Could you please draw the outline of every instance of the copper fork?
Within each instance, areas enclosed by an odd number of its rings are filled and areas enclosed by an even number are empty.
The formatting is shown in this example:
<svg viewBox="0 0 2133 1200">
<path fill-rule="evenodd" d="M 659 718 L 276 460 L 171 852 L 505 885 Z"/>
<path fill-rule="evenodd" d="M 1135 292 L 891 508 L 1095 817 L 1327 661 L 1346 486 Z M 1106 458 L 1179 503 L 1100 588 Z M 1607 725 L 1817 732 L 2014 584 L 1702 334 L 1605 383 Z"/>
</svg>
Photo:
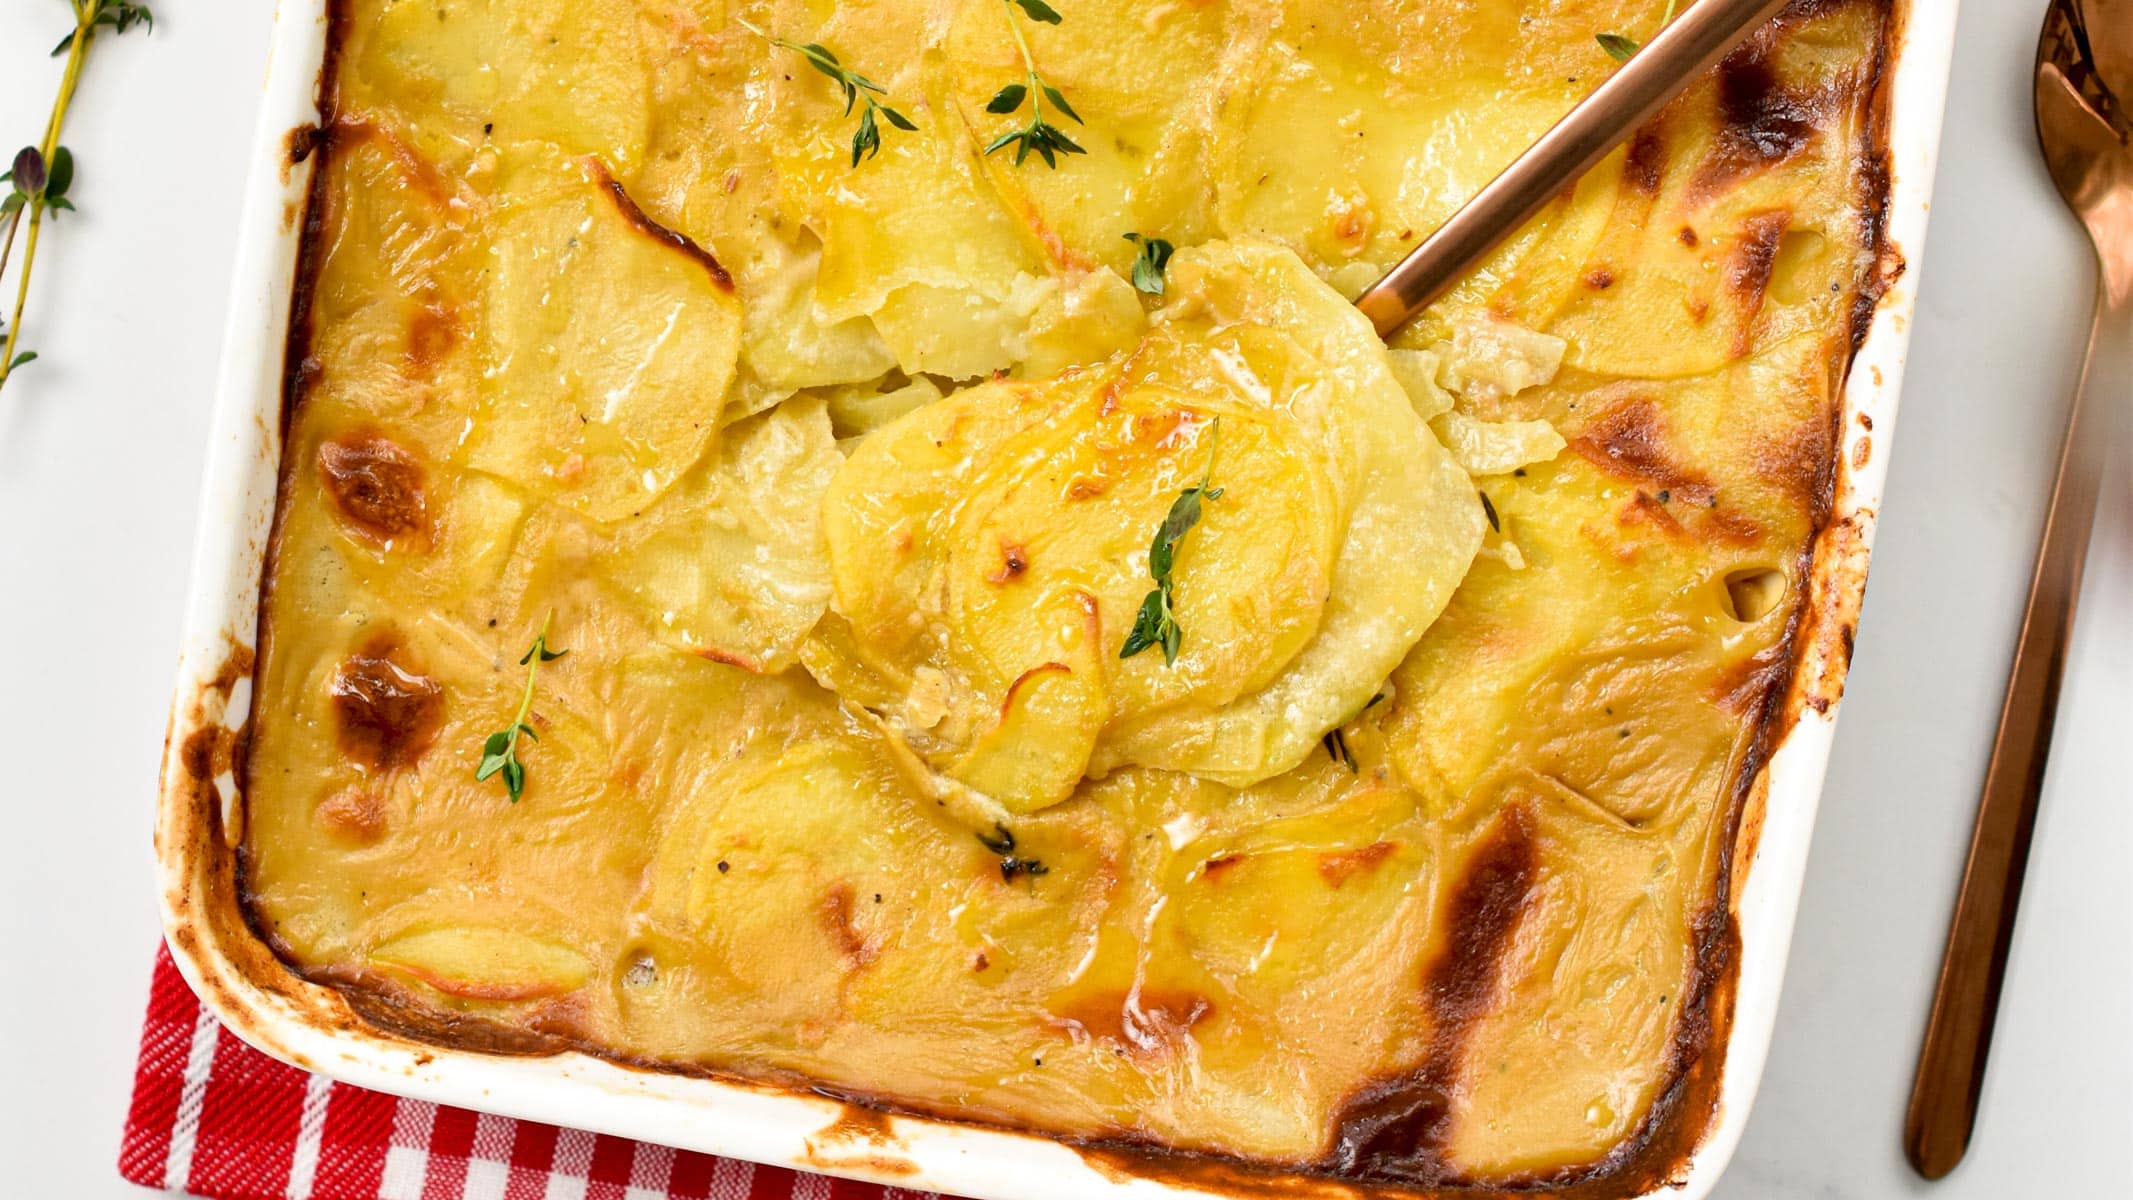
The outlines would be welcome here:
<svg viewBox="0 0 2133 1200">
<path fill-rule="evenodd" d="M 1940 1179 L 1961 1160 L 1971 1137 L 2035 819 L 2082 570 L 2107 453 L 2122 438 L 2133 403 L 2133 118 L 2133 0 L 2051 0 L 2034 69 L 2036 124 L 2043 155 L 2053 182 L 2092 238 L 2099 265 L 2095 314 L 2087 356 L 2071 412 L 2028 600 L 1909 1105 L 1904 1141 L 1907 1158 L 1924 1178 Z"/>
</svg>

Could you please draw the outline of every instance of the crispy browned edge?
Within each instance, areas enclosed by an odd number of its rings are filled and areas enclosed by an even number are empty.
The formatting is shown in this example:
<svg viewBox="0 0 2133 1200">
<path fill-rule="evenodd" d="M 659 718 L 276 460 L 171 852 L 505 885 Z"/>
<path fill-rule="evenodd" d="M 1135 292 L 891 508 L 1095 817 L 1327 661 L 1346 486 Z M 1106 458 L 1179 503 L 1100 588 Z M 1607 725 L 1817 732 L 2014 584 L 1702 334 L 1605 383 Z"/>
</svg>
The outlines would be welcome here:
<svg viewBox="0 0 2133 1200">
<path fill-rule="evenodd" d="M 1091 1166 L 1114 1178 L 1143 1178 L 1239 1196 L 1417 1197 L 1506 1197 L 1537 1192 L 1596 1200 L 1678 1184 L 1718 1113 L 1724 1055 L 1707 1052 L 1728 1042 L 1739 963 L 1734 863 L 1752 862 L 1763 822 L 1769 756 L 1807 711 L 1825 712 L 1841 698 L 1862 593 L 1872 512 L 1855 510 L 1830 518 L 1844 473 L 1844 406 L 1839 404 L 1817 498 L 1817 532 L 1799 558 L 1797 577 L 1809 580 L 1787 624 L 1788 656 L 1766 690 L 1756 734 L 1736 773 L 1712 906 L 1695 919 L 1696 963 L 1671 1046 L 1673 1076 L 1638 1130 L 1600 1160 L 1488 1186 L 1428 1185 L 1330 1176 L 1317 1169 L 1263 1164 L 1117 1140 L 1072 1143 Z M 841 1101 L 844 1108 L 816 1141 L 873 1147 L 880 1152 L 826 1153 L 816 1165 L 880 1176 L 907 1174 L 887 1113 L 984 1126 L 1015 1135 L 1058 1139 L 892 1097 L 823 1087 L 789 1074 L 753 1077 L 630 1059 L 561 1029 L 550 1034 L 414 1010 L 328 971 L 308 976 L 258 923 L 245 891 L 242 841 L 225 835 L 215 777 L 228 770 L 245 791 L 250 714 L 232 728 L 225 710 L 238 681 L 251 675 L 257 656 L 232 629 L 225 658 L 211 678 L 176 703 L 167 740 L 185 731 L 175 754 L 167 743 L 158 852 L 168 879 L 188 880 L 183 894 L 172 894 L 171 938 L 182 959 L 217 966 L 198 980 L 212 1009 L 229 1014 L 255 1010 L 239 983 L 287 1004 L 310 1027 L 399 1045 L 426 1061 L 423 1045 L 513 1054 L 585 1053 L 629 1066 Z M 1891 61 L 1911 0 L 1878 0 L 1887 12 L 1874 63 L 1861 177 L 1863 244 L 1874 251 L 1851 316 L 1851 352 L 1856 355 L 1883 296 L 1905 266 L 1885 230 L 1890 188 L 1888 132 Z M 317 366 L 308 358 L 311 294 L 322 247 L 324 171 L 314 169 L 309 188 L 286 346 L 281 442 Z M 321 121 L 330 130 L 338 63 L 348 18 L 346 0 L 327 0 L 329 27 L 319 85 Z M 274 529 L 262 556 L 261 600 L 254 644 L 263 651 L 270 633 L 265 614 L 290 476 L 279 471 Z M 330 140 L 317 125 L 290 131 L 285 168 L 293 169 Z M 315 1066 L 255 1025 L 241 1031 L 292 1062 Z M 1819 0 L 1794 0 L 1794 8 L 1813 8 Z"/>
</svg>

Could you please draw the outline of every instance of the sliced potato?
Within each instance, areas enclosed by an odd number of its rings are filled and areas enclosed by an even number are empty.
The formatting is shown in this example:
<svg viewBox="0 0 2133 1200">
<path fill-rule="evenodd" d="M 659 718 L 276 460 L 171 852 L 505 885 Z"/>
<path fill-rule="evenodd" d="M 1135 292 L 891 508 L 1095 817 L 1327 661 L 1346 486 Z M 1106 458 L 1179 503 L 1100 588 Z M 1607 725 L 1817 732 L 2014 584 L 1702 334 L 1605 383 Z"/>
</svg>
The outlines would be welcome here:
<svg viewBox="0 0 2133 1200">
<path fill-rule="evenodd" d="M 1390 266 L 1507 164 L 1509 146 L 1529 144 L 1559 118 L 1572 97 L 1557 89 L 1494 88 L 1486 118 L 1471 106 L 1471 81 L 1414 68 L 1435 55 L 1436 31 L 1417 18 L 1385 15 L 1360 23 L 1352 6 L 1286 3 L 1277 12 L 1251 14 L 1245 19 L 1276 23 L 1270 34 L 1246 32 L 1248 65 L 1229 84 L 1215 119 L 1211 160 L 1218 236 L 1278 237 L 1321 270 L 1361 261 L 1381 270 Z M 1535 245 L 1513 251 L 1514 264 L 1561 245 Z"/>
<path fill-rule="evenodd" d="M 378 422 L 400 439 L 436 444 L 463 429 L 465 401 L 479 377 L 469 329 L 481 293 L 479 232 L 485 207 L 477 190 L 441 164 L 403 121 L 372 115 L 333 125 L 317 219 L 341 249 L 323 255 L 310 294 L 310 319 L 317 330 L 317 360 L 325 365 L 307 385 L 306 403 L 337 411 L 341 422 Z"/>
<path fill-rule="evenodd" d="M 1043 808 L 1067 798 L 1079 782 L 1111 706 L 1104 679 L 1106 651 L 1096 597 L 1069 589 L 1053 607 L 1057 623 L 1049 633 L 1058 657 L 1023 671 L 1008 685 L 995 722 L 976 736 L 968 750 L 948 767 L 948 773 L 1016 815 Z"/>
<path fill-rule="evenodd" d="M 860 315 L 832 321 L 817 318 L 816 290 L 821 258 L 821 243 L 803 229 L 797 246 L 759 221 L 724 241 L 741 243 L 742 253 L 735 257 L 739 291 L 744 301 L 745 323 L 742 357 L 750 375 L 772 399 L 806 387 L 868 383 L 896 367 L 897 357 L 870 320 Z"/>
<path fill-rule="evenodd" d="M 1507 396 L 1553 381 L 1561 366 L 1568 346 L 1564 339 L 1506 320 L 1485 316 L 1454 321 L 1450 340 L 1435 347 L 1442 363 L 1441 383 L 1464 394 L 1480 389 Z"/>
<path fill-rule="evenodd" d="M 759 739 L 704 787 L 683 798 L 660 835 L 638 906 L 652 931 L 685 941 L 723 1003 L 775 1011 L 804 1038 L 839 1018 L 844 985 L 894 944 L 899 932 L 876 900 L 911 862 L 941 858 L 948 844 L 944 831 L 912 803 L 874 740 L 853 727 L 813 724 L 795 740 Z"/>
<path fill-rule="evenodd" d="M 991 469 L 972 481 L 945 534 L 944 603 L 948 619 L 968 640 L 964 669 L 992 690 L 1056 656 L 1058 592 L 1071 588 L 1098 598 L 1114 661 L 1152 582 L 1147 564 L 1150 540 L 1181 491 L 1212 471 L 1222 495 L 1203 500 L 1201 518 L 1177 549 L 1175 604 L 1193 632 L 1173 665 L 1157 654 L 1113 662 L 1111 686 L 1123 711 L 1143 711 L 1187 700 L 1218 704 L 1265 685 L 1310 640 L 1327 583 L 1341 502 L 1322 454 L 1312 454 L 1307 429 L 1259 405 L 1234 403 L 1208 389 L 1162 387 L 1153 363 L 1129 363 L 1114 385 L 1091 393 L 1081 408 L 1005 445 Z"/>
<path fill-rule="evenodd" d="M 640 41 L 638 12 L 632 0 L 452 0 L 448 3 L 402 2 L 383 6 L 353 40 L 363 69 L 348 74 L 384 85 L 402 97 L 422 97 L 461 121 L 470 137 L 486 126 L 486 135 L 497 140 L 542 140 L 569 154 L 601 154 L 627 168 L 643 154 L 650 122 L 649 69 Z"/>
<path fill-rule="evenodd" d="M 1436 352 L 1428 350 L 1394 349 L 1388 353 L 1388 364 L 1394 376 L 1407 392 L 1417 416 L 1426 421 L 1450 410 L 1454 404 L 1453 398 L 1438 382 L 1442 361 Z"/>
<path fill-rule="evenodd" d="M 369 956 L 371 964 L 408 977 L 435 990 L 463 999 L 502 1002 L 531 1000 L 560 995 L 582 986 L 591 974 L 583 955 L 559 943 L 507 928 L 474 926 L 448 926 L 402 935 L 377 947 Z"/>
<path fill-rule="evenodd" d="M 798 643 L 819 619 L 829 600 L 829 570 L 820 525 L 820 500 L 842 458 L 836 448 L 825 403 L 819 398 L 797 398 L 729 428 L 717 454 L 702 462 L 639 520 L 625 521 L 616 528 L 614 548 L 596 561 L 608 579 L 631 597 L 647 619 L 682 648 L 761 674 L 792 666 Z"/>
<path fill-rule="evenodd" d="M 544 490 L 594 520 L 608 521 L 644 511 L 714 442 L 734 374 L 741 325 L 739 305 L 725 271 L 695 244 L 651 222 L 596 160 L 567 167 L 538 158 L 513 172 L 505 186 L 491 241 L 483 335 L 484 380 L 467 440 L 473 466 Z"/>
<path fill-rule="evenodd" d="M 942 396 L 939 386 L 923 376 L 895 386 L 867 384 L 821 389 L 834 431 L 839 438 L 855 438 L 863 436 Z"/>
<path fill-rule="evenodd" d="M 656 122 L 645 164 L 628 178 L 633 192 L 656 217 L 711 249 L 733 275 L 744 312 L 741 389 L 750 412 L 802 388 L 871 382 L 897 365 L 893 355 L 865 314 L 834 319 L 817 311 L 817 283 L 824 245 L 805 221 L 812 196 L 781 185 L 776 155 L 790 126 L 781 116 L 792 59 L 731 22 L 723 0 L 644 0 L 643 36 L 654 45 Z M 785 4 L 757 22 L 780 31 L 805 29 L 812 18 L 797 4 Z"/>
<path fill-rule="evenodd" d="M 1024 332 L 1055 286 L 1046 278 L 1023 271 L 987 287 L 912 282 L 884 295 L 869 311 L 874 325 L 903 370 L 969 380 L 1009 367 L 1024 355 Z"/>
<path fill-rule="evenodd" d="M 819 239 L 822 249 L 813 289 L 815 321 L 830 326 L 856 318 L 871 318 L 904 370 L 970 379 L 1013 364 L 1010 344 L 1042 297 L 1034 290 L 1047 274 L 984 178 L 978 152 L 947 104 L 950 64 L 925 27 L 891 5 L 839 5 L 808 37 L 837 48 L 849 65 L 885 87 L 884 102 L 913 118 L 917 131 L 883 128 L 879 152 L 855 167 L 851 160 L 851 122 L 838 116 L 845 105 L 833 82 L 810 70 L 770 70 L 763 84 L 766 101 L 755 115 L 756 137 L 772 150 L 781 207 Z M 809 18 L 796 10 L 789 22 L 798 27 Z"/>
<path fill-rule="evenodd" d="M 1475 476 L 1502 474 L 1553 459 L 1568 444 L 1549 422 L 1539 420 L 1513 421 L 1483 421 L 1456 411 L 1443 412 L 1430 421 L 1431 428 L 1462 469 Z"/>
</svg>

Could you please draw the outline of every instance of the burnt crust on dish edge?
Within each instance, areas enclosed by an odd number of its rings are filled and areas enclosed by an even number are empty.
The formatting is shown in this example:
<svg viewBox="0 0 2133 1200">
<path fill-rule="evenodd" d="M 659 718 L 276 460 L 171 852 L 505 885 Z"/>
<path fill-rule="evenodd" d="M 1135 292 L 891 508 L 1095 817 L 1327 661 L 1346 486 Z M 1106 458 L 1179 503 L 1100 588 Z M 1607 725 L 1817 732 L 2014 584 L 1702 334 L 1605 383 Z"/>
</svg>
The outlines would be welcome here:
<svg viewBox="0 0 2133 1200">
<path fill-rule="evenodd" d="M 1261 1163 L 1179 1151 L 1122 1138 L 1064 1139 L 888 1096 L 825 1087 L 782 1073 L 747 1074 L 629 1058 L 577 1035 L 565 1014 L 544 1028 L 528 1029 L 414 1009 L 371 987 L 359 973 L 302 968 L 259 920 L 246 885 L 246 853 L 241 837 L 226 838 L 214 779 L 227 770 L 238 782 L 240 814 L 247 777 L 244 750 L 252 714 L 232 729 L 215 720 L 259 657 L 234 636 L 224 665 L 197 695 L 175 708 L 171 737 L 187 729 L 164 799 L 195 814 L 185 846 L 160 848 L 188 879 L 207 880 L 207 912 L 190 914 L 201 928 L 177 921 L 172 941 L 195 958 L 204 932 L 247 983 L 300 1006 L 316 1025 L 486 1053 L 545 1055 L 576 1051 L 639 1069 L 827 1097 L 843 1102 L 852 1140 L 890 1145 L 887 1113 L 969 1124 L 1076 1147 L 1091 1166 L 1112 1177 L 1163 1180 L 1235 1195 L 1495 1196 L 1537 1192 L 1582 1197 L 1629 1194 L 1683 1181 L 1688 1164 L 1716 1119 L 1740 960 L 1734 863 L 1752 862 L 1762 823 L 1767 759 L 1808 709 L 1822 714 L 1838 701 L 1850 655 L 1868 510 L 1831 519 L 1846 462 L 1842 404 L 1833 407 L 1829 451 L 1815 466 L 1814 529 L 1796 564 L 1809 584 L 1793 601 L 1782 644 L 1788 650 L 1756 684 L 1756 732 L 1733 773 L 1711 903 L 1693 922 L 1694 972 L 1672 1035 L 1667 1081 L 1636 1130 L 1596 1161 L 1479 1187 L 1434 1174 L 1426 1153 L 1340 1170 L 1339 1154 L 1368 1159 L 1351 1136 L 1358 1109 L 1391 1094 L 1382 1083 L 1356 1093 L 1336 1135 L 1335 1159 L 1299 1166 Z M 1883 299 L 1905 264 L 1885 230 L 1891 186 L 1888 94 L 1907 5 L 1897 0 L 1857 0 L 1879 6 L 1884 16 L 1864 90 L 1865 123 L 1857 172 L 1863 256 L 1848 330 L 1855 356 Z M 305 352 L 311 337 L 312 286 L 322 251 L 326 173 L 314 168 L 306 201 L 284 360 L 282 441 L 317 369 Z M 343 0 L 328 0 L 329 28 L 319 86 L 320 123 L 289 139 L 288 168 L 332 152 L 335 79 L 348 16 Z M 1484 945 L 1467 957 L 1462 935 L 1431 970 L 1429 987 L 1456 995 L 1495 960 Z M 278 471 L 275 523 L 262 559 L 262 605 L 253 644 L 263 653 L 269 633 L 264 615 L 291 475 Z M 828 1158 L 817 1165 L 898 1174 L 897 1159 L 876 1154 L 868 1159 Z M 1516 871 L 1516 828 L 1491 835 L 1500 869 Z M 1786 15 L 1809 14 L 1848 0 L 1793 0 Z M 1486 905 L 1489 887 L 1471 872 L 1455 885 Z M 240 1011 L 249 1006 L 225 995 L 213 1007 Z"/>
</svg>

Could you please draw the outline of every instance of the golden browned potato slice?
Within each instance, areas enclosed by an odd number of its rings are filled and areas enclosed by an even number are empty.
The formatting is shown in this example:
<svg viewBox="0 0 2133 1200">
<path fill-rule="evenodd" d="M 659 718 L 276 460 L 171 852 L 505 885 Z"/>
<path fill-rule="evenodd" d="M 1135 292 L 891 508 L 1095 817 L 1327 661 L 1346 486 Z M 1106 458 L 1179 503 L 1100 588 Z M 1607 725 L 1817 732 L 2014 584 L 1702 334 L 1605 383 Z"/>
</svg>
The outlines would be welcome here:
<svg viewBox="0 0 2133 1200">
<path fill-rule="evenodd" d="M 1472 485 L 1419 420 L 1368 323 L 1286 249 L 1249 241 L 1180 251 L 1171 268 L 1171 301 L 1134 351 L 1041 384 L 994 380 L 927 405 L 866 438 L 832 482 L 824 509 L 835 609 L 803 657 L 829 687 L 882 709 L 888 730 L 937 771 L 1006 812 L 1026 812 L 1063 800 L 1081 776 L 1132 764 L 1161 766 L 1244 785 L 1298 764 L 1326 731 L 1358 711 L 1442 608 L 1477 550 L 1484 520 Z M 1201 518 L 1177 547 L 1172 604 L 1183 633 L 1174 665 L 1158 649 L 1122 658 L 1119 650 L 1150 587 L 1149 542 L 1179 493 L 1206 480 Z"/>
<path fill-rule="evenodd" d="M 509 928 L 477 926 L 446 926 L 400 936 L 376 948 L 368 957 L 372 964 L 447 994 L 469 1000 L 520 1001 L 564 994 L 584 984 L 591 971 L 582 955 L 564 946 Z"/>
<path fill-rule="evenodd" d="M 340 120 L 324 133 L 335 169 L 325 174 L 313 218 L 333 233 L 336 250 L 324 256 L 309 293 L 309 318 L 318 332 L 315 357 L 322 367 L 310 381 L 304 403 L 338 424 L 389 427 L 404 441 L 446 445 L 465 426 L 458 402 L 478 376 L 470 349 L 471 315 L 480 297 L 479 269 L 484 257 L 477 236 L 484 207 L 478 191 L 429 153 L 433 142 L 402 121 L 371 113 L 360 120 Z"/>
<path fill-rule="evenodd" d="M 757 742 L 711 780 L 717 785 L 685 795 L 662 833 L 638 906 L 638 928 L 647 935 L 656 961 L 664 944 L 688 946 L 689 968 L 727 1004 L 774 1014 L 801 1043 L 818 1038 L 844 1008 L 843 987 L 854 971 L 872 961 L 896 932 L 876 899 L 908 864 L 942 858 L 950 843 L 948 831 L 910 801 L 872 739 L 832 717 L 808 722 L 808 731 L 791 743 Z M 824 794 L 841 797 L 837 806 L 817 803 Z M 673 961 L 661 963 L 669 975 L 682 966 Z"/>
<path fill-rule="evenodd" d="M 1861 119 L 1858 113 L 1776 119 L 1767 126 L 1743 126 L 1738 111 L 1739 70 L 1720 85 L 1718 72 L 1706 77 L 1639 132 L 1626 150 L 1628 160 L 1595 238 L 1556 268 L 1577 284 L 1552 290 L 1555 304 L 1528 303 L 1515 314 L 1526 324 L 1546 327 L 1570 342 L 1566 366 L 1592 374 L 1630 378 L 1684 378 L 1716 371 L 1762 348 L 1841 321 L 1843 295 L 1857 265 L 1832 249 L 1858 236 L 1842 190 L 1817 185 L 1830 168 L 1829 151 L 1816 143 L 1846 144 L 1842 123 Z M 1770 27 L 1735 55 L 1748 73 L 1769 69 L 1784 80 L 1785 113 L 1805 112 L 1836 96 L 1861 93 L 1877 60 L 1856 53 L 1881 10 L 1856 4 L 1817 6 L 1794 13 L 1796 25 L 1772 58 Z"/>
<path fill-rule="evenodd" d="M 569 154 L 599 154 L 627 170 L 642 157 L 649 132 L 650 71 L 642 51 L 638 7 L 632 0 L 448 0 L 429 4 L 409 1 L 385 5 L 351 31 L 350 52 L 362 66 L 351 74 L 403 97 L 421 97 L 456 119 L 465 138 L 544 141 Z"/>
<path fill-rule="evenodd" d="M 640 520 L 624 521 L 616 531 L 614 548 L 595 560 L 611 582 L 629 595 L 653 627 L 664 629 L 679 647 L 759 673 L 792 666 L 797 644 L 820 617 L 829 599 L 829 573 L 820 524 L 820 500 L 843 458 L 836 449 L 824 400 L 798 397 L 729 428 L 717 453 L 697 466 Z"/>
<path fill-rule="evenodd" d="M 471 465 L 542 491 L 596 520 L 608 521 L 641 512 L 669 488 L 714 442 L 734 375 L 741 323 L 739 304 L 723 268 L 695 244 L 652 223 L 597 161 L 562 164 L 546 154 L 513 163 L 499 189 L 486 279 L 480 392 L 466 437 Z"/>
<path fill-rule="evenodd" d="M 641 0 L 641 34 L 654 61 L 652 107 L 657 114 L 643 166 L 625 177 L 632 194 L 657 219 L 709 248 L 733 275 L 745 314 L 737 402 L 746 411 L 756 411 L 802 388 L 873 381 L 897 365 L 888 347 L 865 315 L 834 320 L 817 311 L 815 287 L 823 243 L 804 223 L 803 196 L 788 196 L 779 184 L 774 149 L 793 126 L 768 99 L 794 85 L 786 79 L 800 61 L 729 19 L 729 7 L 720 0 Z M 755 16 L 760 25 L 809 40 L 813 18 L 794 7 L 788 15 Z M 823 122 L 837 122 L 841 99 L 810 112 Z"/>
<path fill-rule="evenodd" d="M 1500 63 L 1462 59 L 1457 52 L 1457 30 L 1438 13 L 1394 12 L 1339 3 L 1311 2 L 1270 6 L 1250 18 L 1268 29 L 1254 34 L 1245 75 L 1232 83 L 1214 130 L 1215 221 L 1221 234 L 1280 237 L 1325 271 L 1359 261 L 1378 271 L 1392 264 L 1505 165 L 1508 147 L 1528 143 L 1557 119 L 1578 92 L 1564 80 L 1528 77 L 1506 87 Z M 1511 23 L 1512 14 L 1483 9 L 1468 20 Z M 1470 101 L 1484 77 L 1492 98 L 1484 112 Z"/>
</svg>

